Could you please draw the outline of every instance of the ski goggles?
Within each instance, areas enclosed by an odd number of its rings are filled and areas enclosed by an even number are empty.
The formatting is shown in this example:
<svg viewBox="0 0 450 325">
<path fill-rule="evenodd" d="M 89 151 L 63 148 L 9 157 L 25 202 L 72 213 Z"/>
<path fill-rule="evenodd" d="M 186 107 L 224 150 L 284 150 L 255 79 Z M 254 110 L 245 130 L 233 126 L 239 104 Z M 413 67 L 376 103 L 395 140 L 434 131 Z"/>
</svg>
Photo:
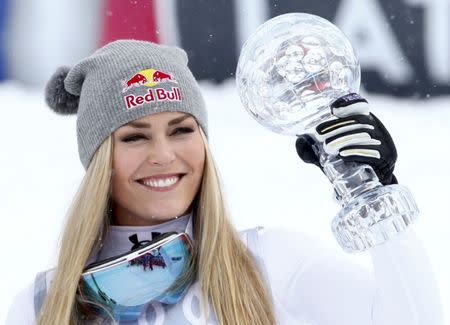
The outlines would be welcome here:
<svg viewBox="0 0 450 325">
<path fill-rule="evenodd" d="M 175 304 L 184 296 L 193 280 L 194 276 L 193 245 L 187 233 L 178 233 L 170 232 L 159 236 L 145 245 L 126 253 L 88 265 L 82 274 L 78 288 L 78 292 L 84 313 L 93 316 L 108 316 L 113 318 L 117 321 L 132 321 L 138 319 L 147 304 L 153 301 L 157 301 L 166 304 Z"/>
</svg>

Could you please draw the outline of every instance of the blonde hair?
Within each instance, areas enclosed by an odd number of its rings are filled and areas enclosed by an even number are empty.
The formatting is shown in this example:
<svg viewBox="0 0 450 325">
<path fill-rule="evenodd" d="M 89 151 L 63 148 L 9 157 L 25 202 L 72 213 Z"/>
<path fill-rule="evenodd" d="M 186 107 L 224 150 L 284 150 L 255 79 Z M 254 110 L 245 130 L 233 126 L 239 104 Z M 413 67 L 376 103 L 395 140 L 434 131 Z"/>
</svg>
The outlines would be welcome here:
<svg viewBox="0 0 450 325">
<path fill-rule="evenodd" d="M 226 208 L 220 178 L 203 131 L 199 128 L 205 147 L 205 164 L 201 186 L 194 203 L 194 230 L 196 254 L 195 261 L 203 297 L 203 310 L 208 320 L 207 305 L 210 298 L 219 324 L 228 325 L 234 324 L 245 325 L 265 325 L 276 324 L 271 297 L 262 276 L 253 258 L 231 223 Z M 99 244 L 106 235 L 110 220 L 106 217 L 110 193 L 113 143 L 110 135 L 96 152 L 69 210 L 61 244 L 58 262 L 53 280 L 37 321 L 37 325 L 62 324 L 74 325 L 83 323 L 82 314 L 79 309 L 80 303 L 77 291 L 80 276 L 88 258 L 100 248 Z"/>
</svg>

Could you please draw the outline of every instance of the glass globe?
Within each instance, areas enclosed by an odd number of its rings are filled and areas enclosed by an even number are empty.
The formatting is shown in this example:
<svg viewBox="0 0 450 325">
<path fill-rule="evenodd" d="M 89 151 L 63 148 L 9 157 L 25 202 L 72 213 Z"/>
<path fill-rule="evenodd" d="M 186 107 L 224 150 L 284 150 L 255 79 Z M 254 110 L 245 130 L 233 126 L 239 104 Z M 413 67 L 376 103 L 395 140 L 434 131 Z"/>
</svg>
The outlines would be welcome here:
<svg viewBox="0 0 450 325">
<path fill-rule="evenodd" d="M 335 25 L 318 16 L 302 13 L 289 13 L 272 18 L 260 26 L 249 38 L 243 46 L 236 71 L 236 80 L 239 94 L 244 107 L 258 122 L 275 132 L 291 135 L 301 135 L 321 122 L 331 117 L 330 104 L 338 98 L 349 93 L 359 91 L 360 81 L 360 66 L 352 46 L 346 37 Z"/>
</svg>

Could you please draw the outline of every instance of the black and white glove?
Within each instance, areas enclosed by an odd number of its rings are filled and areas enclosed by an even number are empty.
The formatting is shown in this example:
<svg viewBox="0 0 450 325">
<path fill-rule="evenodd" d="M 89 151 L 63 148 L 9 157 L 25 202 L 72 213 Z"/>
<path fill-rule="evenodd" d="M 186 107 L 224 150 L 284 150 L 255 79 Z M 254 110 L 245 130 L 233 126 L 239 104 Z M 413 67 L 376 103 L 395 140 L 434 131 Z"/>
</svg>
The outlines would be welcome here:
<svg viewBox="0 0 450 325">
<path fill-rule="evenodd" d="M 355 162 L 370 165 L 374 170 L 383 185 L 397 184 L 397 180 L 393 173 L 397 156 L 397 152 L 393 141 L 389 133 L 377 117 L 373 114 L 369 112 L 367 101 L 363 98 L 356 94 L 350 94 L 339 99 L 332 104 L 333 115 L 339 117 L 334 120 L 325 122 L 317 126 L 315 136 L 323 142 L 325 152 L 331 155 L 339 155 L 345 162 Z M 308 135 L 301 135 L 296 141 L 296 148 L 299 156 L 305 163 L 313 163 L 322 169 L 317 154 L 313 147 L 316 144 L 314 138 Z"/>
</svg>

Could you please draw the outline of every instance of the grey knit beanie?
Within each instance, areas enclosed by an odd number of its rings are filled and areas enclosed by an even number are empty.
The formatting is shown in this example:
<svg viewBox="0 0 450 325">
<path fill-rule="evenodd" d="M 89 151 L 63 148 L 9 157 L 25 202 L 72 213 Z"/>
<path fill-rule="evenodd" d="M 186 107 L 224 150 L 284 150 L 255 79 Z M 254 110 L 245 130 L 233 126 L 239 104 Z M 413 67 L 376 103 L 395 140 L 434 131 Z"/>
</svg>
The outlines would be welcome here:
<svg viewBox="0 0 450 325">
<path fill-rule="evenodd" d="M 87 169 L 95 152 L 104 140 L 119 127 L 133 120 L 149 115 L 162 112 L 185 112 L 193 115 L 207 136 L 207 114 L 204 101 L 197 83 L 187 65 L 188 59 L 186 53 L 182 49 L 144 41 L 128 40 L 119 40 L 106 45 L 72 67 L 60 67 L 50 79 L 46 87 L 46 102 L 56 112 L 62 114 L 77 114 L 77 135 L 79 156 L 84 168 Z"/>
</svg>

